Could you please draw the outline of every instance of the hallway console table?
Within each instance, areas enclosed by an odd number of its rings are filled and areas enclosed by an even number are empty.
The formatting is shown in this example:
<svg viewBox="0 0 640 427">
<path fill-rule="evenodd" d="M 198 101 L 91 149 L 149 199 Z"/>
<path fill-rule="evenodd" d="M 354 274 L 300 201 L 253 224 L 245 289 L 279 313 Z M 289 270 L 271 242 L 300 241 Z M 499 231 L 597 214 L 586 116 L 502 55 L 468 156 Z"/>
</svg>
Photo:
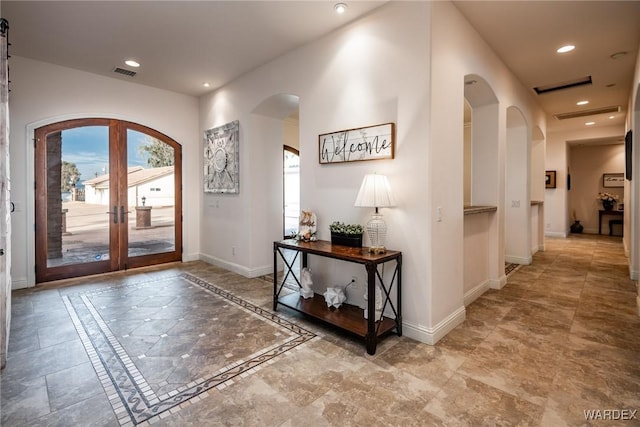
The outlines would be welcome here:
<svg viewBox="0 0 640 427">
<path fill-rule="evenodd" d="M 599 230 L 598 234 L 603 234 L 601 233 L 602 221 L 602 217 L 605 215 L 616 216 L 616 217 L 624 215 L 624 211 L 620 210 L 606 210 L 600 209 L 599 212 Z"/>
<path fill-rule="evenodd" d="M 375 353 L 378 340 L 395 329 L 397 335 L 402 336 L 401 293 L 401 276 L 402 252 L 388 250 L 383 254 L 371 254 L 366 247 L 350 247 L 332 244 L 328 241 L 302 242 L 293 239 L 273 242 L 273 279 L 274 291 L 273 310 L 277 310 L 279 304 L 285 306 L 355 335 L 364 339 L 367 353 L 373 355 Z M 375 319 L 373 314 L 364 319 L 364 310 L 356 306 L 344 303 L 338 308 L 328 308 L 323 295 L 314 293 L 313 297 L 304 300 L 297 291 L 280 297 L 284 284 L 290 275 L 300 288 L 300 280 L 293 268 L 300 253 L 302 260 L 302 267 L 308 267 L 308 255 L 311 255 L 364 265 L 367 272 L 367 313 L 375 313 L 376 282 L 381 291 L 383 303 L 381 319 Z M 395 269 L 389 283 L 385 284 L 382 276 L 378 270 L 378 266 L 395 260 Z M 284 269 L 282 281 L 278 283 L 277 261 L 279 256 L 284 261 Z M 284 255 L 285 250 L 295 251 L 295 257 L 289 262 Z M 396 304 L 394 305 L 391 297 L 395 285 Z M 385 311 L 392 311 L 395 318 L 384 316 Z"/>
</svg>

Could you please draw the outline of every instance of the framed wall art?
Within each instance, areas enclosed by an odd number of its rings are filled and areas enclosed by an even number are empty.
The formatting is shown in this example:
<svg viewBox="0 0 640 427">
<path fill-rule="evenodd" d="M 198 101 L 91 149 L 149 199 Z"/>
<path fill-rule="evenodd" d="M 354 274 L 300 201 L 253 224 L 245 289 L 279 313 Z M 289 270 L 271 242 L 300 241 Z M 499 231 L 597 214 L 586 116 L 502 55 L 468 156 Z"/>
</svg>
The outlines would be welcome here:
<svg viewBox="0 0 640 427">
<path fill-rule="evenodd" d="M 603 173 L 603 181 L 602 186 L 605 188 L 613 188 L 624 187 L 624 173 Z"/>
<path fill-rule="evenodd" d="M 395 123 L 388 123 L 372 126 L 345 130 L 319 135 L 319 164 L 329 164 L 368 160 L 389 159 L 394 159 L 395 141 Z"/>
<path fill-rule="evenodd" d="M 237 120 L 215 128 L 204 131 L 204 191 L 208 193 L 220 193 L 239 194 L 239 122 Z"/>
<path fill-rule="evenodd" d="M 553 171 L 546 171 L 545 176 L 545 188 L 556 188 L 556 172 L 555 170 Z"/>
</svg>

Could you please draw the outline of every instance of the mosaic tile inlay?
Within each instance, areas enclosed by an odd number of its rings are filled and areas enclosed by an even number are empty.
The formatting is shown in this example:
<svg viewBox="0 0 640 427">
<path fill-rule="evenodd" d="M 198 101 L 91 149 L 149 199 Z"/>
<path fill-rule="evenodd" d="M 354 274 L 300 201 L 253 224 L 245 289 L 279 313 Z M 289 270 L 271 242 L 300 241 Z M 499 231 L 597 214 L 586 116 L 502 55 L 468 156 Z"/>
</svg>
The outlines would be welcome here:
<svg viewBox="0 0 640 427">
<path fill-rule="evenodd" d="M 64 303 L 79 334 L 90 359 L 121 425 L 136 425 L 152 423 L 155 419 L 176 411 L 187 401 L 193 403 L 208 395 L 207 390 L 224 388 L 260 369 L 263 364 L 272 362 L 274 358 L 313 339 L 315 334 L 269 311 L 254 305 L 195 276 L 186 273 L 176 276 L 154 281 L 107 288 L 63 297 Z M 123 297 L 128 301 L 137 300 L 134 306 L 122 307 Z"/>
</svg>

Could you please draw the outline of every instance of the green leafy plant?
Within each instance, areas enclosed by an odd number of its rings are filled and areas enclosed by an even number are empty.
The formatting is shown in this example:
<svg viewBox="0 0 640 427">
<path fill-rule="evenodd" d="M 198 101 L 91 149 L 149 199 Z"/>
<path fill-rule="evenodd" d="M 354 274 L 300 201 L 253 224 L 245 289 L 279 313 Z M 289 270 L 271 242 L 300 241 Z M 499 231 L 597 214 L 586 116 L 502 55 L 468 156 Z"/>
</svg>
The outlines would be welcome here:
<svg viewBox="0 0 640 427">
<path fill-rule="evenodd" d="M 364 228 L 359 224 L 345 224 L 338 221 L 333 221 L 329 226 L 331 233 L 341 234 L 346 235 L 360 235 L 364 233 Z"/>
</svg>

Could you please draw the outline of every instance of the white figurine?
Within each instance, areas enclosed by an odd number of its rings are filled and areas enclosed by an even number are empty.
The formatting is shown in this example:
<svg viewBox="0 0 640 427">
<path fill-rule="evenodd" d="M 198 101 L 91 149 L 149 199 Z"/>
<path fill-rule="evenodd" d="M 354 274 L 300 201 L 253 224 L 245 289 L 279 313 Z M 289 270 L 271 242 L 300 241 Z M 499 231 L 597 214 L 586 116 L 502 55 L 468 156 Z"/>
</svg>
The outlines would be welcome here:
<svg viewBox="0 0 640 427">
<path fill-rule="evenodd" d="M 324 294 L 325 300 L 328 307 L 332 307 L 338 308 L 346 299 L 346 295 L 344 289 L 339 287 L 329 287 Z"/>
<path fill-rule="evenodd" d="M 378 321 L 380 320 L 382 313 L 382 307 L 383 303 L 382 298 L 382 292 L 376 283 L 375 290 L 375 320 Z M 366 303 L 364 311 L 364 318 L 368 320 L 368 308 L 368 303 Z M 368 291 L 364 296 L 364 300 L 368 302 Z"/>
<path fill-rule="evenodd" d="M 311 269 L 307 267 L 303 267 L 301 271 L 301 284 L 300 295 L 305 299 L 313 297 L 314 293 L 312 286 L 313 285 L 311 275 Z"/>
<path fill-rule="evenodd" d="M 316 221 L 316 215 L 312 211 L 302 210 L 301 213 L 299 223 L 299 229 L 297 237 L 298 240 L 309 241 L 313 241 L 317 240 L 316 234 L 317 228 Z"/>
</svg>

